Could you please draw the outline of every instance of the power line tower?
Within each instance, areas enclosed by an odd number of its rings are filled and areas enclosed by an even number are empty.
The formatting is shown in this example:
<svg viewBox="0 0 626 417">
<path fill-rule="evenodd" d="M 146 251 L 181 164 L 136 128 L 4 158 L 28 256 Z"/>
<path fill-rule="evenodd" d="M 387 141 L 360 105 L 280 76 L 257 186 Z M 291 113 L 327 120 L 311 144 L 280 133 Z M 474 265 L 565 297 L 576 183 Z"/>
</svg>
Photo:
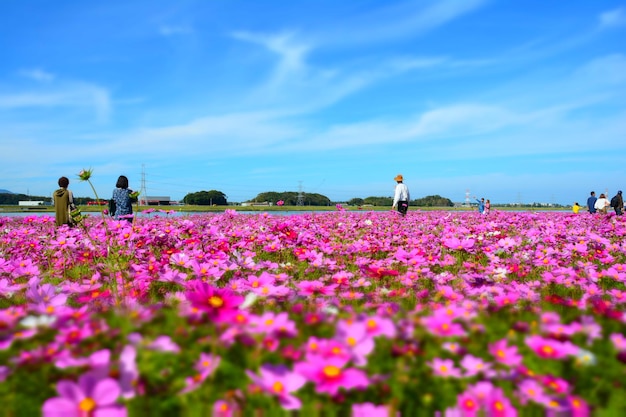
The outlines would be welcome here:
<svg viewBox="0 0 626 417">
<path fill-rule="evenodd" d="M 302 189 L 302 181 L 299 181 L 299 186 L 297 198 L 297 206 L 304 206 L 304 195 Z"/>
<path fill-rule="evenodd" d="M 465 196 L 465 206 L 470 206 L 470 189 L 466 189 Z"/>
<path fill-rule="evenodd" d="M 141 181 L 141 187 L 140 191 L 139 204 L 144 206 L 147 205 L 147 193 L 145 183 L 145 166 L 146 165 L 142 164 Z"/>
</svg>

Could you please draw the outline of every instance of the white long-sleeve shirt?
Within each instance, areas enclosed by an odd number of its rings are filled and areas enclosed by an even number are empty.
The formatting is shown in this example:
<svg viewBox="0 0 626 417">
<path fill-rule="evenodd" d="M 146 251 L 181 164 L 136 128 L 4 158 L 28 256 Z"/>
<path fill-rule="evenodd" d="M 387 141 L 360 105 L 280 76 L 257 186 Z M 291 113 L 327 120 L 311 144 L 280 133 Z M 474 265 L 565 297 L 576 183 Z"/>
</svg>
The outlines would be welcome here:
<svg viewBox="0 0 626 417">
<path fill-rule="evenodd" d="M 410 194 L 407 186 L 403 183 L 398 183 L 395 188 L 394 198 L 393 202 L 393 206 L 396 207 L 399 201 L 410 201 Z"/>
</svg>

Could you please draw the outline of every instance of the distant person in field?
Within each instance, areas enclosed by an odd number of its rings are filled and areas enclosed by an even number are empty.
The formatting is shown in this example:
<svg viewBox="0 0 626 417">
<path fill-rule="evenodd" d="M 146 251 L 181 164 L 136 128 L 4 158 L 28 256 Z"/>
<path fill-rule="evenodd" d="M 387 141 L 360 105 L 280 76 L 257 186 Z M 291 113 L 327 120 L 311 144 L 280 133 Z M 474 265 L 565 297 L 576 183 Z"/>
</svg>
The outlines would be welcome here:
<svg viewBox="0 0 626 417">
<path fill-rule="evenodd" d="M 129 187 L 129 182 L 127 176 L 122 175 L 117 179 L 116 187 L 113 191 L 112 198 L 115 204 L 115 212 L 110 214 L 117 220 L 124 219 L 132 222 L 132 216 L 133 212 L 130 194 L 134 192 Z"/>
<path fill-rule="evenodd" d="M 587 207 L 590 214 L 592 214 L 596 213 L 595 202 L 596 204 L 597 199 L 594 191 L 591 191 L 590 196 L 587 200 Z"/>
<path fill-rule="evenodd" d="M 610 201 L 606 198 L 605 194 L 601 193 L 599 198 L 595 201 L 594 207 L 596 211 L 601 213 L 606 214 L 610 205 Z"/>
<path fill-rule="evenodd" d="M 611 200 L 610 204 L 614 209 L 617 216 L 621 216 L 623 213 L 624 202 L 623 201 L 622 191 L 621 190 L 617 192 L 617 193 Z"/>
<path fill-rule="evenodd" d="M 574 214 L 578 214 L 581 207 L 579 204 L 580 203 L 575 202 L 572 207 L 572 210 Z"/>
<path fill-rule="evenodd" d="M 478 212 L 481 214 L 485 214 L 485 200 L 486 199 L 482 198 L 479 200 L 475 197 L 474 197 L 478 204 Z"/>
<path fill-rule="evenodd" d="M 490 213 L 491 204 L 489 199 L 487 199 L 484 206 L 484 214 L 486 215 Z"/>
<path fill-rule="evenodd" d="M 72 224 L 69 213 L 69 209 L 74 203 L 72 192 L 68 189 L 69 183 L 69 179 L 63 176 L 59 178 L 58 183 L 59 188 L 53 194 L 53 202 L 55 209 L 55 222 L 56 226 L 68 225 Z"/>
<path fill-rule="evenodd" d="M 403 176 L 399 173 L 394 179 L 396 183 L 393 202 L 392 209 L 397 209 L 399 213 L 403 216 L 407 214 L 410 199 L 410 195 L 408 187 L 403 182 Z"/>
</svg>

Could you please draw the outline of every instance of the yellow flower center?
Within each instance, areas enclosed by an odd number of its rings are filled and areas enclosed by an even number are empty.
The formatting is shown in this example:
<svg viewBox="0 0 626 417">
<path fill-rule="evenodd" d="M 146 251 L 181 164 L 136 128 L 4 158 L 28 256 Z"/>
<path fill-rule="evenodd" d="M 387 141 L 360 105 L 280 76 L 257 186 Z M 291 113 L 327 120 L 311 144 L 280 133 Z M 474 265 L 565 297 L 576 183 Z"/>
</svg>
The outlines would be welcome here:
<svg viewBox="0 0 626 417">
<path fill-rule="evenodd" d="M 93 411 L 96 407 L 96 403 L 92 398 L 88 397 L 87 397 L 80 401 L 80 402 L 78 406 L 80 410 L 85 412 L 89 412 Z"/>
<path fill-rule="evenodd" d="M 341 371 L 342 370 L 338 367 L 333 365 L 328 365 L 323 368 L 323 375 L 329 378 L 336 378 L 340 375 Z"/>
<path fill-rule="evenodd" d="M 209 301 L 209 303 L 212 307 L 217 308 L 222 307 L 224 303 L 223 299 L 217 296 L 211 296 L 208 301 Z"/>
<path fill-rule="evenodd" d="M 279 381 L 275 381 L 272 386 L 272 390 L 277 393 L 282 393 L 284 390 L 284 385 Z"/>
</svg>

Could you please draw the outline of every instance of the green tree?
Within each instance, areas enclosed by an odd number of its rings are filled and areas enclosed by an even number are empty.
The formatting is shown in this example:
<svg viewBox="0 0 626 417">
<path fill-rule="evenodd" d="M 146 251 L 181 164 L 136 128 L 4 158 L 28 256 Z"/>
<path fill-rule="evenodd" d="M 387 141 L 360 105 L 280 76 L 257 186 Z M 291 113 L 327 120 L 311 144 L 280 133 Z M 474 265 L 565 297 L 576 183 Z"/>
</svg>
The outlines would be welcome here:
<svg viewBox="0 0 626 417">
<path fill-rule="evenodd" d="M 425 207 L 451 207 L 455 205 L 450 199 L 442 197 L 438 195 L 431 195 L 433 196 L 428 196 L 418 199 L 412 201 L 411 205 Z"/>
<path fill-rule="evenodd" d="M 364 200 L 361 198 L 351 198 L 347 203 L 348 205 L 353 206 L 360 206 L 364 204 Z"/>
<path fill-rule="evenodd" d="M 209 191 L 201 191 L 187 194 L 183 199 L 184 204 L 197 205 L 228 205 L 227 196 L 223 192 L 215 190 L 211 190 Z"/>
<path fill-rule="evenodd" d="M 275 204 L 279 201 L 284 201 L 284 204 L 288 206 L 290 205 L 294 206 L 297 205 L 299 193 L 291 191 L 279 192 L 269 191 L 258 194 L 255 198 L 248 201 L 251 202 L 256 202 L 260 203 L 265 202 L 269 202 Z M 331 202 L 329 198 L 323 195 L 315 193 L 303 193 L 303 204 L 307 206 L 327 206 L 331 204 Z"/>
<path fill-rule="evenodd" d="M 391 206 L 393 202 L 393 198 L 391 197 L 379 197 L 369 196 L 371 197 L 367 197 L 363 200 L 363 204 L 371 205 L 376 206 Z"/>
</svg>

